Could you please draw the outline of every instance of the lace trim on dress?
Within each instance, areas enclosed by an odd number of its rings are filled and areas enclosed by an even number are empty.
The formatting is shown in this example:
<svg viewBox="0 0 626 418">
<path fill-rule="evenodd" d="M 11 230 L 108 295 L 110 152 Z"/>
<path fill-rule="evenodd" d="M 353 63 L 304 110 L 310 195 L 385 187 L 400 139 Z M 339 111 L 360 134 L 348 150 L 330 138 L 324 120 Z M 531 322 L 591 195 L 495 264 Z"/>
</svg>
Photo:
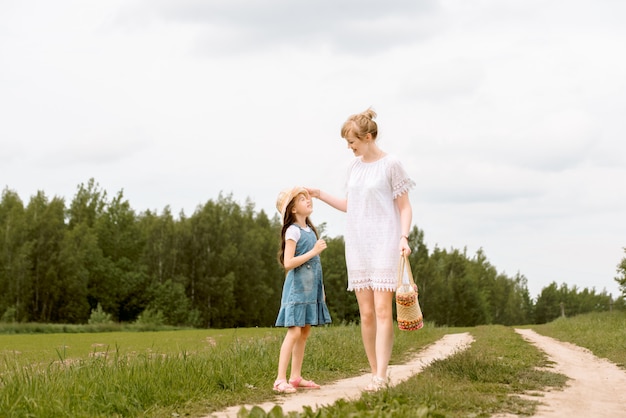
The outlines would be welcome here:
<svg viewBox="0 0 626 418">
<path fill-rule="evenodd" d="M 384 271 L 379 270 L 373 274 L 366 271 L 351 271 L 349 279 L 348 288 L 349 291 L 356 291 L 370 289 L 381 291 L 396 291 L 397 280 L 394 272 L 390 270 Z"/>
<path fill-rule="evenodd" d="M 380 291 L 386 291 L 393 292 L 396 290 L 396 286 L 390 287 L 372 286 L 366 285 L 364 286 L 358 287 L 354 287 L 351 289 L 347 289 L 350 291 L 354 291 L 356 292 L 371 289 L 371 290 Z"/>
<path fill-rule="evenodd" d="M 393 197 L 394 199 L 408 192 L 410 189 L 416 185 L 416 183 L 409 178 L 407 178 L 398 184 L 393 186 Z"/>
</svg>

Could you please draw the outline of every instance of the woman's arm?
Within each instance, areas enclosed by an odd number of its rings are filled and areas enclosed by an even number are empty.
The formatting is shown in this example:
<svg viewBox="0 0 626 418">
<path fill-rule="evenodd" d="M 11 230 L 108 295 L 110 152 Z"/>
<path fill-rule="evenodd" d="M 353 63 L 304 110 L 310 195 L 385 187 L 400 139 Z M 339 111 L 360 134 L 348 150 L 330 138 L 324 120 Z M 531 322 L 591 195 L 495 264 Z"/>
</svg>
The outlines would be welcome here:
<svg viewBox="0 0 626 418">
<path fill-rule="evenodd" d="M 410 201 L 408 192 L 397 197 L 395 200 L 396 205 L 399 211 L 400 217 L 401 236 L 399 237 L 400 241 L 399 248 L 401 253 L 408 255 L 412 252 L 408 242 L 408 235 L 410 231 L 412 220 L 412 209 Z"/>
<path fill-rule="evenodd" d="M 333 196 L 324 192 L 319 189 L 305 188 L 311 196 L 317 198 L 332 207 L 345 213 L 347 209 L 347 199 L 344 199 Z"/>
</svg>

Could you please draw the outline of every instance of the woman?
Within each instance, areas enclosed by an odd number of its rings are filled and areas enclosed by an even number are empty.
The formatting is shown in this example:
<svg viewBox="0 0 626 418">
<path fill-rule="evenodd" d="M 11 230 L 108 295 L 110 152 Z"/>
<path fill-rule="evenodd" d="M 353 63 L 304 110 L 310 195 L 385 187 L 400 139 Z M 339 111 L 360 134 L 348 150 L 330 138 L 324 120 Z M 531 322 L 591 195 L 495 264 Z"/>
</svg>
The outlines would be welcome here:
<svg viewBox="0 0 626 418">
<path fill-rule="evenodd" d="M 378 128 L 375 120 L 376 114 L 371 108 L 361 113 L 350 116 L 341 128 L 341 134 L 356 157 L 350 166 L 346 185 L 347 193 L 345 198 L 334 197 L 318 189 L 307 189 L 311 196 L 319 199 L 334 208 L 347 213 L 345 237 L 345 247 L 348 276 L 348 291 L 355 291 L 360 313 L 362 339 L 372 374 L 372 381 L 365 387 L 365 391 L 377 391 L 387 384 L 387 371 L 393 345 L 393 300 L 396 287 L 399 256 L 411 254 L 408 238 L 412 220 L 412 211 L 408 192 L 415 184 L 408 176 L 401 163 L 395 156 L 385 153 L 376 143 Z"/>
</svg>

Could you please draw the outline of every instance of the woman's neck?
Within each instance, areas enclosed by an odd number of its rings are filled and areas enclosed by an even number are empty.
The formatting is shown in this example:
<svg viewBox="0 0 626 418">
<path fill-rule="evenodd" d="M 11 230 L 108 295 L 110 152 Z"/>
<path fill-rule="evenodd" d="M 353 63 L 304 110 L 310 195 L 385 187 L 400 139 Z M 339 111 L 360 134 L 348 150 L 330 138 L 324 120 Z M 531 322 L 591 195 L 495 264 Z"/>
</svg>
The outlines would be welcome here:
<svg viewBox="0 0 626 418">
<path fill-rule="evenodd" d="M 375 143 L 372 143 L 367 152 L 363 154 L 362 159 L 363 162 L 369 163 L 374 162 L 379 160 L 385 156 L 385 152 L 380 149 Z"/>
</svg>

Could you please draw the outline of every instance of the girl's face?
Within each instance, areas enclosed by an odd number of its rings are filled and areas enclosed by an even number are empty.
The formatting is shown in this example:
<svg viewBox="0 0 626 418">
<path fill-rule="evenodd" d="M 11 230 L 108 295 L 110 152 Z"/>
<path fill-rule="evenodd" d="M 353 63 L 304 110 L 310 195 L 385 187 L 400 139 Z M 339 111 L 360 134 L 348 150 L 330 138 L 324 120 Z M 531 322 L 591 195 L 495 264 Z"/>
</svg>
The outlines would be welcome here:
<svg viewBox="0 0 626 418">
<path fill-rule="evenodd" d="M 303 194 L 305 193 L 300 193 L 294 200 L 294 204 L 293 213 L 303 216 L 307 217 L 311 214 L 313 210 L 312 205 L 312 200 L 310 196 Z"/>
</svg>

